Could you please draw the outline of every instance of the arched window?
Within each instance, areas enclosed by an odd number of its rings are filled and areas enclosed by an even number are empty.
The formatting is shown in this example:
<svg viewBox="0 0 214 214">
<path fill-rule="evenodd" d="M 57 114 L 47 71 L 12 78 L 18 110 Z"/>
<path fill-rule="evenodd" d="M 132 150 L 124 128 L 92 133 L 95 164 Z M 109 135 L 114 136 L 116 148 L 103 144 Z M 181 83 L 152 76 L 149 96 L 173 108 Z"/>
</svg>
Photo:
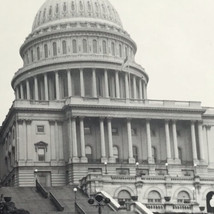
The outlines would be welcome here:
<svg viewBox="0 0 214 214">
<path fill-rule="evenodd" d="M 104 39 L 102 43 L 103 49 L 103 54 L 107 54 L 107 50 L 106 41 Z"/>
<path fill-rule="evenodd" d="M 180 147 L 178 147 L 178 151 L 179 159 L 182 160 L 182 148 Z"/>
<path fill-rule="evenodd" d="M 138 163 L 138 150 L 137 146 L 133 146 L 133 156 Z"/>
<path fill-rule="evenodd" d="M 48 47 L 46 43 L 44 46 L 44 52 L 45 58 L 48 58 Z"/>
<path fill-rule="evenodd" d="M 122 46 L 123 45 L 119 44 L 119 56 L 122 57 Z"/>
<path fill-rule="evenodd" d="M 72 40 L 73 53 L 77 53 L 77 43 L 75 39 Z"/>
<path fill-rule="evenodd" d="M 37 60 L 40 60 L 40 49 L 41 48 L 37 47 Z"/>
<path fill-rule="evenodd" d="M 53 56 L 57 56 L 57 46 L 56 42 L 53 42 Z"/>
<path fill-rule="evenodd" d="M 129 212 L 130 208 L 131 195 L 127 190 L 123 190 L 119 192 L 118 197 L 118 201 L 120 205 L 126 207 L 126 208 Z"/>
<path fill-rule="evenodd" d="M 93 158 L 92 157 L 92 150 L 91 146 L 86 146 L 85 151 L 87 159 L 88 157 L 88 162 L 91 162 Z"/>
<path fill-rule="evenodd" d="M 93 53 L 97 53 L 98 51 L 97 44 L 97 40 L 93 40 Z"/>
<path fill-rule="evenodd" d="M 119 150 L 117 146 L 113 146 L 113 155 L 115 158 L 117 163 L 119 160 Z"/>
<path fill-rule="evenodd" d="M 67 44 L 65 40 L 63 40 L 62 43 L 62 52 L 63 54 L 67 54 Z"/>
<path fill-rule="evenodd" d="M 157 152 L 155 147 L 153 145 L 152 150 L 152 157 L 156 163 L 157 160 Z"/>
<path fill-rule="evenodd" d="M 186 192 L 186 191 L 182 191 L 178 193 L 177 200 L 178 203 L 190 203 L 190 198 L 189 193 Z"/>
<path fill-rule="evenodd" d="M 113 41 L 111 44 L 112 55 L 115 56 L 115 43 Z"/>
<path fill-rule="evenodd" d="M 31 60 L 33 63 L 34 59 L 34 54 L 32 49 L 31 51 Z"/>
<path fill-rule="evenodd" d="M 83 39 L 83 53 L 87 53 L 87 40 L 85 39 Z"/>
<path fill-rule="evenodd" d="M 148 202 L 151 203 L 160 203 L 161 201 L 161 196 L 159 192 L 155 191 L 151 191 L 148 196 Z"/>
</svg>

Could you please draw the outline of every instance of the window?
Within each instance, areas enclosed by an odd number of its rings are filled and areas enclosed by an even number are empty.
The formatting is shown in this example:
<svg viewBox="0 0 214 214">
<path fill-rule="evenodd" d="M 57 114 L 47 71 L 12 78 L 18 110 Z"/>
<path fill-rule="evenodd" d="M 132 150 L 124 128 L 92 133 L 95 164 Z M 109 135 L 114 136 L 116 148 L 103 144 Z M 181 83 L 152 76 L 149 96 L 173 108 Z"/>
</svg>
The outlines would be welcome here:
<svg viewBox="0 0 214 214">
<path fill-rule="evenodd" d="M 107 54 L 107 50 L 106 41 L 104 39 L 102 43 L 103 49 L 103 54 Z"/>
<path fill-rule="evenodd" d="M 118 129 L 119 128 L 112 127 L 112 134 L 114 135 L 118 135 L 119 134 Z"/>
<path fill-rule="evenodd" d="M 182 160 L 182 148 L 180 147 L 178 147 L 178 151 L 179 159 Z"/>
<path fill-rule="evenodd" d="M 157 152 L 155 147 L 153 145 L 152 150 L 152 157 L 156 163 L 157 160 Z"/>
<path fill-rule="evenodd" d="M 119 44 L 119 56 L 122 57 L 122 46 L 123 45 Z"/>
<path fill-rule="evenodd" d="M 133 146 L 133 157 L 134 157 L 137 162 L 138 160 L 138 148 L 135 146 Z"/>
<path fill-rule="evenodd" d="M 33 145 L 35 145 L 35 150 L 37 154 L 38 161 L 44 162 L 45 161 L 45 157 L 47 150 L 47 148 L 48 144 L 44 142 L 41 141 L 39 142 Z"/>
<path fill-rule="evenodd" d="M 77 53 L 77 43 L 75 39 L 73 39 L 72 42 L 73 49 L 73 53 Z"/>
<path fill-rule="evenodd" d="M 32 49 L 31 51 L 31 62 L 35 61 L 34 60 L 34 54 Z"/>
<path fill-rule="evenodd" d="M 161 197 L 159 193 L 160 192 L 155 191 L 151 191 L 148 196 L 148 202 L 151 203 L 158 203 L 156 202 L 160 203 L 161 201 Z"/>
<path fill-rule="evenodd" d="M 190 203 L 190 198 L 189 194 L 185 191 L 182 191 L 178 193 L 177 200 L 178 203 Z"/>
<path fill-rule="evenodd" d="M 45 148 L 38 148 L 38 161 L 45 161 Z"/>
<path fill-rule="evenodd" d="M 112 55 L 115 56 L 115 43 L 113 41 L 111 44 Z"/>
<path fill-rule="evenodd" d="M 37 47 L 37 60 L 40 60 L 40 49 L 41 48 Z"/>
<path fill-rule="evenodd" d="M 93 53 L 97 53 L 98 52 L 97 45 L 97 41 L 95 40 L 93 40 Z"/>
<path fill-rule="evenodd" d="M 123 190 L 119 192 L 118 197 L 118 201 L 121 206 L 126 207 L 127 210 L 130 211 L 130 207 L 131 195 L 128 191 L 124 190 Z"/>
<path fill-rule="evenodd" d="M 136 136 L 137 134 L 137 129 L 136 128 L 132 128 L 131 130 L 132 134 L 132 136 Z"/>
<path fill-rule="evenodd" d="M 44 46 L 45 59 L 46 58 L 48 58 L 48 47 L 46 43 Z"/>
<path fill-rule="evenodd" d="M 63 40 L 62 43 L 62 52 L 63 54 L 67 54 L 67 44 L 65 40 Z"/>
<path fill-rule="evenodd" d="M 55 41 L 53 44 L 53 56 L 57 56 L 57 45 Z"/>
<path fill-rule="evenodd" d="M 113 155 L 116 160 L 117 163 L 119 160 L 119 150 L 117 146 L 113 146 Z"/>
<path fill-rule="evenodd" d="M 43 125 L 38 125 L 37 128 L 37 133 L 44 133 L 45 132 L 44 127 Z"/>
<path fill-rule="evenodd" d="M 92 133 L 91 127 L 87 126 L 85 126 L 84 129 L 84 134 L 87 135 L 91 135 Z"/>
<path fill-rule="evenodd" d="M 92 159 L 92 148 L 90 146 L 86 146 L 85 150 L 86 154 L 87 159 L 88 157 L 88 161 L 89 163 Z"/>
<path fill-rule="evenodd" d="M 87 40 L 85 39 L 83 39 L 83 53 L 87 53 Z"/>
</svg>

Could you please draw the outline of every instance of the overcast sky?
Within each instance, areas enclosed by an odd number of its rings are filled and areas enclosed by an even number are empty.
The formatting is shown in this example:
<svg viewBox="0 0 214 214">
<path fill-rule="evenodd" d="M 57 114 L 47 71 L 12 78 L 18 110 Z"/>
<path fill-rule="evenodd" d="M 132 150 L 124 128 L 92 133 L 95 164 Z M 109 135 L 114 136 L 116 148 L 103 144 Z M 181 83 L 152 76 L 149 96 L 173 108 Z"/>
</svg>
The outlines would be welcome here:
<svg viewBox="0 0 214 214">
<path fill-rule="evenodd" d="M 203 106 L 214 106 L 214 98 L 213 100 L 214 89 L 214 0 L 110 0 L 120 15 L 124 28 L 131 36 L 139 47 L 136 56 L 136 61 L 144 67 L 150 78 L 148 89 L 148 99 L 187 100 L 202 101 Z M 0 124 L 4 119 L 14 99 L 14 93 L 10 84 L 12 78 L 14 74 L 22 65 L 22 61 L 19 55 L 19 49 L 27 36 L 31 31 L 32 24 L 36 13 L 45 0 L 19 0 L 5 1 L 1 0 L 0 15 L 0 120 Z"/>
</svg>

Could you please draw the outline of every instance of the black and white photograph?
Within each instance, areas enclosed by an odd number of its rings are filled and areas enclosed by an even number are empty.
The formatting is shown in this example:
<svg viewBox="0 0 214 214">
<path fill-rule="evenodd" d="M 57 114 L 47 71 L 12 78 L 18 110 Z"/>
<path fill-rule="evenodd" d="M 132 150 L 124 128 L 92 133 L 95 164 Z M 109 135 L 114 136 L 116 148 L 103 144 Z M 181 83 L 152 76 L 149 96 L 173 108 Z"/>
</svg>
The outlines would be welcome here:
<svg viewBox="0 0 214 214">
<path fill-rule="evenodd" d="M 2 0 L 0 10 L 0 139 L 0 214 L 111 214 L 115 213 L 138 214 L 199 214 L 214 213 L 214 23 L 214 0 L 208 0 L 30 0 L 6 1 Z"/>
</svg>

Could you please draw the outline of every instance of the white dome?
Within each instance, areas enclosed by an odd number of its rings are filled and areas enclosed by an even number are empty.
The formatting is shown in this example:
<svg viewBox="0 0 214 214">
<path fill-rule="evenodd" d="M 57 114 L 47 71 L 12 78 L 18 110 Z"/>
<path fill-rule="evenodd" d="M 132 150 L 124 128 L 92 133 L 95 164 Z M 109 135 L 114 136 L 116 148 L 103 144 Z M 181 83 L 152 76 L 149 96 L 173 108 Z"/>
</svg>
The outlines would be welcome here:
<svg viewBox="0 0 214 214">
<path fill-rule="evenodd" d="M 108 24 L 122 28 L 122 24 L 119 16 L 117 12 L 108 0 L 46 0 L 46 1 L 39 10 L 37 14 L 33 24 L 32 31 L 36 30 L 40 28 L 49 26 L 50 25 L 65 23 L 80 22 L 100 22 L 104 24 Z"/>
</svg>

